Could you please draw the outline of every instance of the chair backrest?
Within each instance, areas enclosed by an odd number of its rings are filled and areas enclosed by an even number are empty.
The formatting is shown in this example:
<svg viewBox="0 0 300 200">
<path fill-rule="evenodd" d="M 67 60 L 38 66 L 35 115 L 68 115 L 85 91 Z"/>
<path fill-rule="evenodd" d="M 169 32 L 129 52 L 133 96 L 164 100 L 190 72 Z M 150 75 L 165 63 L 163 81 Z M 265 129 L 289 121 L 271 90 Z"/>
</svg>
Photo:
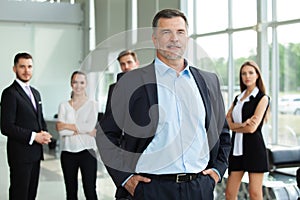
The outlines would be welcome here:
<svg viewBox="0 0 300 200">
<path fill-rule="evenodd" d="M 277 147 L 273 147 L 266 149 L 268 150 L 268 154 L 270 167 L 270 171 L 273 171 L 279 168 L 292 167 L 299 167 L 300 165 L 300 146 L 294 147 L 284 147 L 280 146 L 280 147 L 275 146 Z"/>
</svg>

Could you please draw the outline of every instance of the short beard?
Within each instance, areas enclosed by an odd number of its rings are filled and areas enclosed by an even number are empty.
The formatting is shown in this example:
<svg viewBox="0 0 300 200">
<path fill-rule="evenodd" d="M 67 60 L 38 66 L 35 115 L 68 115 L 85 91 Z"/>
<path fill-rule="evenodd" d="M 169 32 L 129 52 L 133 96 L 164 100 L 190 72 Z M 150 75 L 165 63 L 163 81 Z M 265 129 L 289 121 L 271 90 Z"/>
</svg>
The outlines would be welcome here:
<svg viewBox="0 0 300 200">
<path fill-rule="evenodd" d="M 158 49 L 159 53 L 164 57 L 169 60 L 177 60 L 183 58 L 183 55 L 177 54 L 172 53 L 169 51 L 161 49 Z M 169 52 L 171 53 L 167 53 Z"/>
<path fill-rule="evenodd" d="M 29 82 L 30 78 L 29 80 L 25 80 L 21 78 L 18 74 L 17 72 L 16 75 L 17 79 L 18 79 L 23 82 L 25 83 Z"/>
</svg>

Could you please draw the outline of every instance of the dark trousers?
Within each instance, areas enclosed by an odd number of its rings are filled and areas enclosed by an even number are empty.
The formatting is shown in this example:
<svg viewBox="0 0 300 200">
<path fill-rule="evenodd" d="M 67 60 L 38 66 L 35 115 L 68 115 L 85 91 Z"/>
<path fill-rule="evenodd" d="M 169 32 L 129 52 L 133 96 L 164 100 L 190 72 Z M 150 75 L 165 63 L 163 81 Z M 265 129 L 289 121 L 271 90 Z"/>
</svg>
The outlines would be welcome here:
<svg viewBox="0 0 300 200">
<path fill-rule="evenodd" d="M 61 164 L 65 183 L 67 200 L 78 200 L 77 194 L 78 190 L 78 171 L 80 168 L 84 193 L 87 200 L 97 200 L 96 188 L 97 168 L 97 161 L 95 155 L 95 150 L 85 150 L 77 153 L 68 152 L 66 151 L 62 151 L 61 156 Z"/>
<path fill-rule="evenodd" d="M 194 180 L 190 181 L 181 183 L 177 183 L 173 181 L 156 178 L 152 178 L 150 183 L 139 183 L 135 191 L 134 195 L 133 200 L 151 200 L 155 199 L 162 200 L 213 200 L 213 191 L 215 186 L 215 182 L 210 176 L 206 176 L 201 174 Z"/>
<path fill-rule="evenodd" d="M 30 163 L 24 163 L 10 164 L 10 181 L 9 196 L 9 200 L 34 200 L 36 197 L 38 185 L 40 169 L 40 161 L 36 161 L 38 162 Z"/>
</svg>

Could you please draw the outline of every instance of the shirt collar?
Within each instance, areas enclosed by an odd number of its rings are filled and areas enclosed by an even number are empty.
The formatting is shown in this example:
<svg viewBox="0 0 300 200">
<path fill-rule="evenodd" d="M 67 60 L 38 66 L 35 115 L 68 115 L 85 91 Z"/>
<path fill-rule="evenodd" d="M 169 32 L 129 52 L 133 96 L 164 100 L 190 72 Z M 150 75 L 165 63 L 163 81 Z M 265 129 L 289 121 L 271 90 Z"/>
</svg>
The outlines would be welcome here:
<svg viewBox="0 0 300 200">
<path fill-rule="evenodd" d="M 252 91 L 250 95 L 245 99 L 245 101 L 249 101 L 250 97 L 253 96 L 255 98 L 259 91 L 259 90 L 256 86 Z M 238 100 L 240 100 L 244 95 L 247 89 L 245 90 L 238 96 Z"/>
<path fill-rule="evenodd" d="M 174 71 L 175 73 L 175 70 L 164 63 L 157 57 L 156 57 L 154 62 L 155 66 L 155 70 L 161 75 L 163 75 L 169 71 Z M 190 67 L 187 60 L 185 58 L 184 61 L 185 68 L 180 73 L 180 75 L 184 75 L 184 74 L 188 76 L 189 77 L 191 77 L 192 73 L 191 75 Z M 158 66 L 160 67 L 157 67 Z"/>
<path fill-rule="evenodd" d="M 25 83 L 20 80 L 21 79 L 16 78 L 16 82 L 23 88 L 25 88 L 25 86 L 29 86 L 29 83 Z"/>
</svg>

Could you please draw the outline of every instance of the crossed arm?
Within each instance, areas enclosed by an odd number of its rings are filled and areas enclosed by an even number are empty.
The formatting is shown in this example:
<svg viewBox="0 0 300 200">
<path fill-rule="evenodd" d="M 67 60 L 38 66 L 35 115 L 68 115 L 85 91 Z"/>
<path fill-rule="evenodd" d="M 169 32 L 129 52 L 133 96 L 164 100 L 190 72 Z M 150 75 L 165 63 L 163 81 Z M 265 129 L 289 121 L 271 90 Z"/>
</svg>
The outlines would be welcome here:
<svg viewBox="0 0 300 200">
<path fill-rule="evenodd" d="M 56 123 L 56 127 L 57 131 L 67 130 L 72 131 L 73 131 L 73 135 L 75 135 L 79 134 L 78 130 L 75 124 L 66 123 L 59 121 Z M 96 129 L 94 128 L 93 130 L 88 133 L 90 135 L 94 137 L 96 136 Z"/>
<path fill-rule="evenodd" d="M 260 101 L 257 106 L 253 116 L 245 121 L 241 123 L 235 123 L 232 118 L 232 112 L 234 105 L 232 104 L 226 116 L 227 121 L 230 129 L 235 132 L 244 133 L 253 133 L 255 132 L 263 117 L 269 102 L 268 103 L 269 100 L 267 96 L 264 96 Z"/>
</svg>

